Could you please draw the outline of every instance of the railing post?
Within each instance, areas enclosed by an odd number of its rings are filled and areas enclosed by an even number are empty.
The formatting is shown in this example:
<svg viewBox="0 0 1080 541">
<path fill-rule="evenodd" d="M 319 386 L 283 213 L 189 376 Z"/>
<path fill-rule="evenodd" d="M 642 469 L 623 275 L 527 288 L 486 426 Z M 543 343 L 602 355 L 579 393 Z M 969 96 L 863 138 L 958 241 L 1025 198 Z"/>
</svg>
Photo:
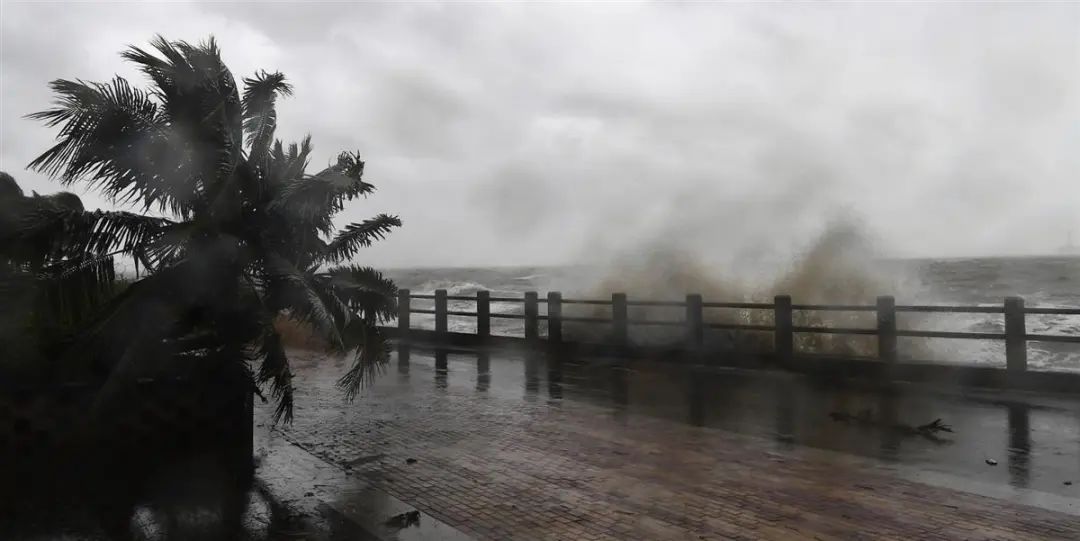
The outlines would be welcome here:
<svg viewBox="0 0 1080 541">
<path fill-rule="evenodd" d="M 399 339 L 406 339 L 410 328 L 410 321 L 411 307 L 410 303 L 411 299 L 409 289 L 398 289 L 398 318 Z"/>
<path fill-rule="evenodd" d="M 435 290 L 435 332 L 440 334 L 447 333 L 447 291 L 443 289 Z"/>
<path fill-rule="evenodd" d="M 616 345 L 623 346 L 628 343 L 628 317 L 627 298 L 625 293 L 612 293 L 612 300 L 613 340 Z"/>
<path fill-rule="evenodd" d="M 525 292 L 524 308 L 525 338 L 528 341 L 535 341 L 538 337 L 538 294 L 535 292 Z"/>
<path fill-rule="evenodd" d="M 562 342 L 562 322 L 561 299 L 561 293 L 557 292 L 549 292 L 547 296 L 548 341 L 553 344 Z"/>
<path fill-rule="evenodd" d="M 897 322 L 894 296 L 878 296 L 876 302 L 878 349 L 879 360 L 890 362 L 895 362 L 898 356 L 897 345 Z"/>
<path fill-rule="evenodd" d="M 1012 372 L 1023 372 L 1027 370 L 1027 351 L 1026 328 L 1024 302 L 1023 298 L 1014 296 L 1005 298 L 1004 312 L 1007 371 Z"/>
<path fill-rule="evenodd" d="M 686 318 L 687 346 L 692 349 L 698 348 L 702 346 L 704 341 L 703 302 L 701 294 L 688 294 L 686 297 Z"/>
<path fill-rule="evenodd" d="M 774 348 L 777 359 L 784 367 L 791 363 L 794 353 L 794 341 L 792 307 L 792 298 L 788 295 L 779 295 L 774 297 Z"/>
<path fill-rule="evenodd" d="M 490 334 L 490 291 L 477 291 L 476 309 L 477 317 L 477 335 L 481 337 L 488 337 Z"/>
</svg>

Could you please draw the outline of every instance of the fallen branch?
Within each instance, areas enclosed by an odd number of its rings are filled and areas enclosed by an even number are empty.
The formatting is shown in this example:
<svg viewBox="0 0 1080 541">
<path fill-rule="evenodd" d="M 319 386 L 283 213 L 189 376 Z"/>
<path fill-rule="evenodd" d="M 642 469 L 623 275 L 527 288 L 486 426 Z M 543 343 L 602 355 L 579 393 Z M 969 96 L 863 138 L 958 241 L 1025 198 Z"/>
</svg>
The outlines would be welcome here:
<svg viewBox="0 0 1080 541">
<path fill-rule="evenodd" d="M 940 432 L 946 432 L 953 433 L 952 427 L 943 423 L 940 418 L 924 425 L 916 426 L 900 423 L 891 424 L 875 419 L 870 410 L 863 410 L 855 415 L 844 412 L 830 412 L 829 416 L 836 422 L 852 422 L 882 428 L 887 428 L 910 435 L 920 435 L 936 441 L 940 441 L 936 434 Z"/>
<path fill-rule="evenodd" d="M 390 528 L 401 529 L 419 525 L 421 516 L 420 511 L 412 511 L 406 512 L 390 517 L 384 524 Z"/>
<path fill-rule="evenodd" d="M 933 422 L 922 425 L 916 428 L 916 431 L 933 433 L 938 432 L 946 432 L 953 433 L 952 427 L 943 423 L 940 418 L 933 421 Z"/>
</svg>

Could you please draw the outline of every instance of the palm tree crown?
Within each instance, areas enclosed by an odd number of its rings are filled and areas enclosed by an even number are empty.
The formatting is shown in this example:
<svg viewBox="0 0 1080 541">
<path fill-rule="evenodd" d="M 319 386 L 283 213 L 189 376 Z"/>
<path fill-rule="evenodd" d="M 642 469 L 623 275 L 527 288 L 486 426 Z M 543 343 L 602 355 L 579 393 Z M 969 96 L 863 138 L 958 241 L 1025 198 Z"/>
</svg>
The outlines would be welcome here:
<svg viewBox="0 0 1080 541">
<path fill-rule="evenodd" d="M 151 89 L 141 91 L 119 76 L 107 83 L 61 80 L 50 83 L 57 96 L 56 107 L 29 116 L 59 129 L 58 142 L 29 164 L 31 168 L 57 177 L 66 185 L 82 181 L 120 204 L 134 204 L 163 218 L 123 212 L 86 213 L 56 208 L 24 223 L 26 231 L 58 221 L 79 234 L 61 238 L 52 250 L 69 255 L 59 262 L 72 268 L 122 253 L 150 271 L 105 306 L 70 348 L 109 366 L 115 376 L 157 368 L 150 359 L 169 359 L 168 366 L 222 367 L 251 356 L 261 360 L 257 370 L 245 373 L 259 383 L 269 383 L 277 400 L 277 419 L 291 420 L 293 390 L 287 354 L 272 321 L 284 316 L 308 324 L 337 352 L 352 352 L 356 360 L 340 381 L 348 396 L 353 397 L 388 355 L 378 324 L 394 315 L 396 286 L 374 269 L 346 263 L 364 248 L 402 224 L 396 216 L 381 214 L 335 232 L 332 220 L 348 201 L 371 194 L 376 188 L 363 180 L 364 163 L 355 152 L 342 152 L 334 164 L 314 174 L 305 173 L 311 151 L 310 137 L 286 147 L 274 137 L 277 121 L 275 101 L 293 92 L 282 73 L 261 72 L 244 80 L 241 94 L 213 39 L 197 45 L 155 38 L 152 52 L 133 46 L 122 54 L 151 79 Z"/>
</svg>

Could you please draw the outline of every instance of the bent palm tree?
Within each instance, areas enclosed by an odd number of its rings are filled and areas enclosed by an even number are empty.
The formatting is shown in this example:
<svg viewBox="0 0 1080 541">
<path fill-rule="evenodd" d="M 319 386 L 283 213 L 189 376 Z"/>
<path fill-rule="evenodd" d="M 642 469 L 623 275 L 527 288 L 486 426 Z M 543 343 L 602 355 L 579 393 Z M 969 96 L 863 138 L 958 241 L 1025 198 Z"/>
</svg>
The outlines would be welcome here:
<svg viewBox="0 0 1080 541">
<path fill-rule="evenodd" d="M 334 232 L 332 220 L 348 201 L 374 192 L 374 186 L 362 180 L 364 164 L 356 153 L 341 152 L 335 164 L 313 175 L 305 173 L 311 151 L 310 138 L 286 148 L 275 138 L 277 97 L 292 94 L 283 74 L 262 72 L 245 80 L 242 97 L 213 40 L 197 45 L 157 38 L 152 43 L 155 53 L 132 46 L 122 54 L 154 82 L 151 91 L 138 90 L 120 76 L 107 83 L 60 80 L 50 83 L 58 98 L 55 108 L 29 115 L 61 130 L 56 144 L 32 162 L 30 167 L 57 177 L 64 185 L 84 181 L 116 202 L 134 204 L 164 214 L 164 218 L 112 213 L 84 215 L 58 210 L 40 223 L 61 221 L 78 234 L 53 249 L 68 253 L 130 256 L 151 271 L 107 305 L 68 350 L 108 365 L 114 377 L 155 369 L 243 367 L 246 379 L 269 384 L 277 401 L 276 420 L 291 421 L 293 386 L 288 357 L 272 321 L 283 316 L 311 325 L 334 351 L 354 353 L 355 361 L 339 382 L 351 398 L 387 358 L 386 342 L 376 325 L 394 315 L 396 286 L 373 268 L 342 264 L 402 223 L 396 216 L 382 214 Z M 254 374 L 235 361 L 249 356 L 262 360 Z M 65 259 L 69 266 L 84 264 L 87 257 Z M 169 359 L 168 366 L 157 366 L 152 359 Z"/>
</svg>

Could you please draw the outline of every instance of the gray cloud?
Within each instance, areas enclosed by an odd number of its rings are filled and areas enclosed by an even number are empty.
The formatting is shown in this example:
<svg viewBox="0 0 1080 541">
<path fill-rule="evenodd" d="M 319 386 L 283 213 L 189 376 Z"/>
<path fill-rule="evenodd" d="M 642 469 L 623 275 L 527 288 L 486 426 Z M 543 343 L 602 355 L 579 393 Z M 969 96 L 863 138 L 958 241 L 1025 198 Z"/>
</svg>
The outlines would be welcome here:
<svg viewBox="0 0 1080 541">
<path fill-rule="evenodd" d="M 115 54 L 127 44 L 144 44 L 154 33 L 193 41 L 214 33 L 238 78 L 261 68 L 283 70 L 295 85 L 297 95 L 281 103 L 280 136 L 290 140 L 313 134 L 318 167 L 342 149 L 361 149 L 379 193 L 345 213 L 344 222 L 384 210 L 401 214 L 407 226 L 365 256 L 377 265 L 561 263 L 666 239 L 701 253 L 745 254 L 785 249 L 810 239 L 839 214 L 857 215 L 887 253 L 899 255 L 968 255 L 978 253 L 1032 253 L 1055 249 L 1069 228 L 1080 226 L 1077 144 L 1080 140 L 1080 6 L 1067 4 L 823 5 L 678 4 L 550 5 L 273 3 L 149 4 L 38 4 L 4 1 L 0 35 L 3 93 L 0 105 L 0 166 L 40 193 L 59 187 L 21 168 L 50 142 L 52 133 L 21 118 L 48 105 L 45 82 L 58 77 L 103 80 L 116 73 L 136 77 Z M 83 193 L 90 207 L 108 203 Z"/>
<path fill-rule="evenodd" d="M 537 233 L 549 227 L 549 220 L 563 221 L 567 218 L 563 211 L 573 192 L 573 186 L 557 182 L 561 179 L 550 178 L 533 169 L 531 163 L 513 163 L 499 168 L 483 183 L 478 184 L 472 188 L 472 206 L 489 219 L 497 233 L 509 241 L 531 241 Z"/>
</svg>

